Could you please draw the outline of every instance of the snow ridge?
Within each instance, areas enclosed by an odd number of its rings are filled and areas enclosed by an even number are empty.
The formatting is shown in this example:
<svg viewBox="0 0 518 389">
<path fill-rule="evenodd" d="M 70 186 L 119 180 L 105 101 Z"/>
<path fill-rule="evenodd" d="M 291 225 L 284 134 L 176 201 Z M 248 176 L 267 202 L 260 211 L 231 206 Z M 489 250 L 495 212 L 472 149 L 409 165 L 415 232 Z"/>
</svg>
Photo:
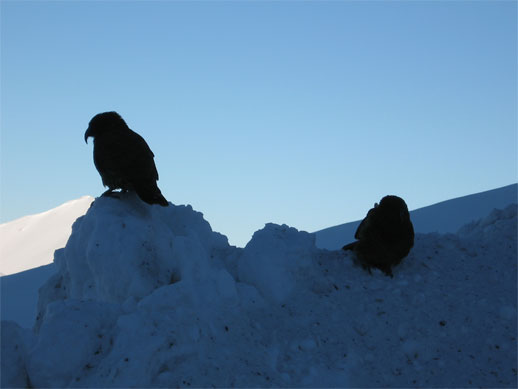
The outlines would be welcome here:
<svg viewBox="0 0 518 389">
<path fill-rule="evenodd" d="M 316 249 L 315 236 L 283 225 L 268 224 L 257 233 L 243 250 L 229 245 L 226 237 L 213 231 L 200 213 L 187 206 L 151 207 L 129 193 L 118 198 L 97 198 L 86 214 L 75 222 L 67 246 L 54 254 L 58 270 L 39 291 L 38 315 L 33 331 L 25 330 L 11 322 L 2 322 L 2 386 L 63 387 L 252 387 L 358 387 L 471 386 L 512 387 L 516 384 L 517 205 L 508 206 L 462 228 L 458 234 L 417 234 L 415 247 L 395 272 L 394 280 L 375 270 L 372 276 L 354 266 L 348 253 Z"/>
</svg>

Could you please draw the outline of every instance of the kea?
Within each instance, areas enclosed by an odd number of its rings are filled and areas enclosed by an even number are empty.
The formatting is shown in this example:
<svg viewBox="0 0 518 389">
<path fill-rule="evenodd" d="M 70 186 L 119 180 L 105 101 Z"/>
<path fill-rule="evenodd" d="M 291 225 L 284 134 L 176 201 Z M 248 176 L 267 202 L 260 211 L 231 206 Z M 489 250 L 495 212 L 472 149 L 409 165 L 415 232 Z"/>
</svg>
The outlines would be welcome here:
<svg viewBox="0 0 518 389">
<path fill-rule="evenodd" d="M 113 195 L 116 188 L 124 192 L 129 191 L 135 191 L 140 199 L 149 204 L 158 204 L 162 206 L 168 206 L 168 202 L 163 196 L 156 183 L 159 177 L 154 161 L 154 155 L 145 140 L 138 134 L 130 129 L 120 115 L 115 112 L 106 112 L 95 115 L 91 120 L 84 136 L 86 144 L 89 137 L 94 137 L 94 148 L 93 153 L 94 163 L 102 179 L 103 185 L 109 189 L 101 195 Z"/>
<path fill-rule="evenodd" d="M 373 208 L 368 211 L 367 215 L 358 226 L 355 236 L 356 241 L 344 246 L 342 250 L 352 250 L 355 254 L 356 259 L 362 266 L 370 272 L 371 267 L 377 268 L 384 272 L 388 276 L 393 277 L 392 272 L 392 267 L 398 265 L 409 253 L 414 244 L 414 231 L 407 206 L 405 202 L 402 198 L 395 196 L 386 196 L 381 199 L 379 205 L 375 204 Z"/>
</svg>

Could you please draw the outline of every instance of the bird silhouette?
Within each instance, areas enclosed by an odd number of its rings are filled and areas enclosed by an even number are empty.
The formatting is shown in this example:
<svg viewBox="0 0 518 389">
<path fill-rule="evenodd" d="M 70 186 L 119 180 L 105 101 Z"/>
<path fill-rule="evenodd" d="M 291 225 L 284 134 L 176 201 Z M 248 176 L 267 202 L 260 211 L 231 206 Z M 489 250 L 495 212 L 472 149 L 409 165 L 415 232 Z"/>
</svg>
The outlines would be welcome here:
<svg viewBox="0 0 518 389">
<path fill-rule="evenodd" d="M 94 148 L 93 153 L 94 163 L 102 179 L 103 185 L 109 189 L 101 195 L 113 195 L 113 191 L 117 189 L 124 191 L 135 191 L 141 200 L 149 204 L 158 204 L 162 206 L 169 206 L 157 185 L 158 173 L 154 161 L 154 155 L 145 140 L 138 134 L 130 129 L 120 115 L 115 112 L 105 112 L 96 115 L 92 118 L 86 131 L 84 137 L 86 144 L 89 137 L 94 137 Z"/>
<path fill-rule="evenodd" d="M 357 261 L 366 269 L 370 272 L 371 267 L 378 268 L 387 275 L 392 277 L 392 267 L 398 265 L 409 253 L 414 243 L 414 231 L 406 203 L 402 198 L 395 196 L 386 196 L 381 199 L 379 205 L 375 204 L 374 208 L 370 209 L 365 217 L 360 224 L 355 234 L 356 241 L 344 246 L 342 250 L 352 250 L 355 254 Z"/>
</svg>

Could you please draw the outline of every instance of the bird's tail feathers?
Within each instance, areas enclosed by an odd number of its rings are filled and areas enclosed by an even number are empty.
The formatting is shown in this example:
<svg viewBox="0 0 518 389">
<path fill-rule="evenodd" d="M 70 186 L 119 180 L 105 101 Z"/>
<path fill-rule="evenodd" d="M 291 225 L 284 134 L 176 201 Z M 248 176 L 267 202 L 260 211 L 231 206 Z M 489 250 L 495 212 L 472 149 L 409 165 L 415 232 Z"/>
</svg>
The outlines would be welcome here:
<svg viewBox="0 0 518 389">
<path fill-rule="evenodd" d="M 165 207 L 169 205 L 168 201 L 164 197 L 161 193 L 160 189 L 155 184 L 155 188 L 147 188 L 141 189 L 143 188 L 136 189 L 138 196 L 145 202 L 151 205 L 153 204 L 157 204 Z"/>
<path fill-rule="evenodd" d="M 168 202 L 165 198 L 161 193 L 156 193 L 153 199 L 153 203 L 151 204 L 157 204 L 166 207 L 170 204 Z"/>
</svg>

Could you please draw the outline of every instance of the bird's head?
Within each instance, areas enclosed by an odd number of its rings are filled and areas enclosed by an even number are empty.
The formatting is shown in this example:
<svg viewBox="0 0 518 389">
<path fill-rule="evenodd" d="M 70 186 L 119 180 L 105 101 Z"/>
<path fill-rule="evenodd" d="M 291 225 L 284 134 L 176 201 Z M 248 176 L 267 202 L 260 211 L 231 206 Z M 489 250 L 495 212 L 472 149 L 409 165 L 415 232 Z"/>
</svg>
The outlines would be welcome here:
<svg viewBox="0 0 518 389">
<path fill-rule="evenodd" d="M 389 195 L 382 198 L 379 204 L 379 209 L 382 209 L 385 214 L 390 217 L 395 221 L 400 221 L 398 222 L 404 223 L 410 219 L 408 208 L 405 202 L 402 198 L 393 195 Z"/>
<path fill-rule="evenodd" d="M 88 128 L 85 133 L 84 137 L 86 144 L 89 137 L 95 137 L 115 129 L 128 128 L 125 122 L 122 118 L 117 112 L 112 111 L 101 113 L 96 115 L 90 120 Z"/>
</svg>

